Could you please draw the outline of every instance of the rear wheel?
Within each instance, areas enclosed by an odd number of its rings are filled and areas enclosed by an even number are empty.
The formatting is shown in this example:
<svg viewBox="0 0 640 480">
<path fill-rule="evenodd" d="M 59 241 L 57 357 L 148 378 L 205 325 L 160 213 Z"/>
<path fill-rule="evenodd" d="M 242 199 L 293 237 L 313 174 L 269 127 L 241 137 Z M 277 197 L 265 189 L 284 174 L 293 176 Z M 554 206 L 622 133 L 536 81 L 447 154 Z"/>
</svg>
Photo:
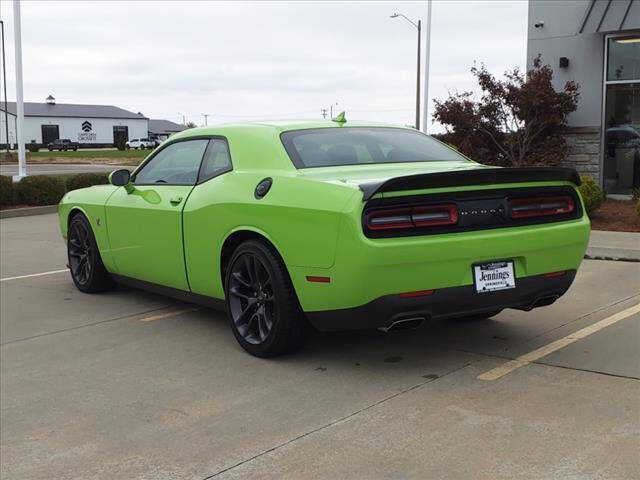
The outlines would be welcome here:
<svg viewBox="0 0 640 480">
<path fill-rule="evenodd" d="M 89 222 L 83 214 L 76 214 L 72 219 L 69 225 L 67 246 L 68 250 L 68 261 L 74 283 L 79 290 L 86 293 L 92 293 L 104 291 L 110 289 L 113 285 L 112 279 L 106 270 L 103 263 Z"/>
<path fill-rule="evenodd" d="M 294 351 L 299 348 L 303 341 L 305 332 L 303 315 L 297 297 L 285 266 L 282 260 L 273 248 L 259 241 L 252 240 L 243 243 L 235 250 L 228 265 L 225 282 L 227 312 L 234 335 L 242 347 L 250 354 L 260 357 L 272 357 Z"/>
</svg>

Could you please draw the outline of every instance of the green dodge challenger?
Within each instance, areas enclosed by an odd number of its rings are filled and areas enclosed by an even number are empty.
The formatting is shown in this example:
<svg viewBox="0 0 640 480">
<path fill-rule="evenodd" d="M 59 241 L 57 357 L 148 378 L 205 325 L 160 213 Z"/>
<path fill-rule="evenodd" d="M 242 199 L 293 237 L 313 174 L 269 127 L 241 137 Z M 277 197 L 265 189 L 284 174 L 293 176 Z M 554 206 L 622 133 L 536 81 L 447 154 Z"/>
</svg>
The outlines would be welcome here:
<svg viewBox="0 0 640 480">
<path fill-rule="evenodd" d="M 427 319 L 493 316 L 505 308 L 526 310 L 550 304 L 567 291 L 586 250 L 590 227 L 577 187 L 580 181 L 574 170 L 561 168 L 492 168 L 473 162 L 445 145 L 413 129 L 378 124 L 346 122 L 343 117 L 335 121 L 238 124 L 191 129 L 175 135 L 151 153 L 135 171 L 117 170 L 110 175 L 110 184 L 68 192 L 59 205 L 60 226 L 68 247 L 68 260 L 73 282 L 82 292 L 106 291 L 117 282 L 144 288 L 191 302 L 226 308 L 233 333 L 242 347 L 255 356 L 268 357 L 292 351 L 300 345 L 310 325 L 321 331 L 373 328 L 392 330 L 417 327 Z"/>
</svg>

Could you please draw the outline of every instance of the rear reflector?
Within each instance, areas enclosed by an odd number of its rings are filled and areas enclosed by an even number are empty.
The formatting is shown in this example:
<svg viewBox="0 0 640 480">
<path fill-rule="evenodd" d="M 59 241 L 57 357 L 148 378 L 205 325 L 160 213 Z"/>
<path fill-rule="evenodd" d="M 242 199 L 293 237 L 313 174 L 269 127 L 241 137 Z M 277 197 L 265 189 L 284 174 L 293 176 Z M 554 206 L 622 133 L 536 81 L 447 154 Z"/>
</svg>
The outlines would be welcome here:
<svg viewBox="0 0 640 480">
<path fill-rule="evenodd" d="M 524 198 L 518 198 L 510 200 L 511 212 L 511 218 L 515 219 L 522 218 L 568 214 L 574 212 L 575 206 L 573 198 L 568 196 L 546 197 Z"/>
<path fill-rule="evenodd" d="M 307 281 L 311 282 L 322 283 L 330 283 L 330 277 L 318 276 L 306 276 Z"/>
<path fill-rule="evenodd" d="M 420 291 L 408 292 L 399 294 L 400 299 L 401 298 L 411 298 L 430 295 L 434 293 L 436 291 L 434 290 L 422 290 Z"/>
<path fill-rule="evenodd" d="M 367 227 L 371 230 L 385 230 L 415 228 L 448 225 L 455 225 L 458 221 L 458 213 L 456 205 L 452 204 L 445 204 L 441 205 L 425 206 L 404 208 L 377 210 L 372 211 L 367 214 Z"/>
<path fill-rule="evenodd" d="M 565 275 L 566 271 L 556 271 L 558 272 L 553 272 L 545 274 L 543 275 L 547 278 L 551 278 Z"/>
</svg>

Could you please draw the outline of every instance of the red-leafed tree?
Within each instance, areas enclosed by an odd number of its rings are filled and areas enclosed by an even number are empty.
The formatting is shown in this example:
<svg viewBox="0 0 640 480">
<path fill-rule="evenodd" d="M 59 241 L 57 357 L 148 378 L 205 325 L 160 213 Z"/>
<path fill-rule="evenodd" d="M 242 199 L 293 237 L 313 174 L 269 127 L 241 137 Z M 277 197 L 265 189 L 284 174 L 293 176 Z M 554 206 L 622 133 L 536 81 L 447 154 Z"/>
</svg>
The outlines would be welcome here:
<svg viewBox="0 0 640 480">
<path fill-rule="evenodd" d="M 475 100 L 471 92 L 457 93 L 442 102 L 435 101 L 434 119 L 446 127 L 447 132 L 441 136 L 443 140 L 456 146 L 461 152 L 482 163 L 506 166 L 545 165 L 559 165 L 567 156 L 567 147 L 564 137 L 567 127 L 567 116 L 576 109 L 580 86 L 573 82 L 567 82 L 562 91 L 556 91 L 552 84 L 553 70 L 547 65 L 543 65 L 539 56 L 534 59 L 533 68 L 524 75 L 517 68 L 505 73 L 505 80 L 496 79 L 483 64 L 480 68 L 474 67 L 470 70 L 477 79 L 482 93 L 479 101 Z"/>
</svg>

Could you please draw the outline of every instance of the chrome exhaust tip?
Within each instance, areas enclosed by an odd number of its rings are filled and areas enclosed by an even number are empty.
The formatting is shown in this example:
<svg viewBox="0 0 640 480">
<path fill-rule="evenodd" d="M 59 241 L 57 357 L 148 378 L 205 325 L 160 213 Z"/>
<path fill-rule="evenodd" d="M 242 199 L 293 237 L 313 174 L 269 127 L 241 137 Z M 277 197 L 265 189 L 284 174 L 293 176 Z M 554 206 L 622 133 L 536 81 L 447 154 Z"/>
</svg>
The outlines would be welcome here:
<svg viewBox="0 0 640 480">
<path fill-rule="evenodd" d="M 400 319 L 393 322 L 389 325 L 385 327 L 379 327 L 378 330 L 385 333 L 396 331 L 413 330 L 419 328 L 425 322 L 425 317 L 409 317 Z"/>
</svg>

